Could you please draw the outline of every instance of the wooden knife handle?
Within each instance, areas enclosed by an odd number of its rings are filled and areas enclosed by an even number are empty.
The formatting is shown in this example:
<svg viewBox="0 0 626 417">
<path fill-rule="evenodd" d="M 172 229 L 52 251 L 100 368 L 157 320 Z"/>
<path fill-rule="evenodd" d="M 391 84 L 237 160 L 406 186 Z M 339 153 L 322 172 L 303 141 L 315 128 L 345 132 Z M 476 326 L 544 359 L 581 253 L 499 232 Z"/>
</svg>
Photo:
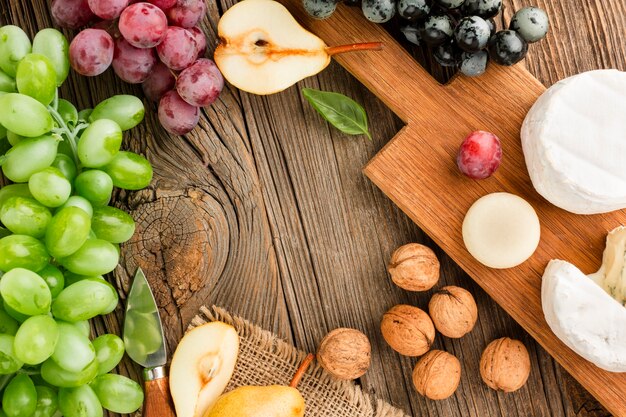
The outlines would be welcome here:
<svg viewBox="0 0 626 417">
<path fill-rule="evenodd" d="M 169 389 L 169 378 L 164 376 L 164 377 L 152 380 L 146 380 L 144 385 L 145 389 L 145 396 L 143 410 L 143 417 L 176 417 Z"/>
</svg>

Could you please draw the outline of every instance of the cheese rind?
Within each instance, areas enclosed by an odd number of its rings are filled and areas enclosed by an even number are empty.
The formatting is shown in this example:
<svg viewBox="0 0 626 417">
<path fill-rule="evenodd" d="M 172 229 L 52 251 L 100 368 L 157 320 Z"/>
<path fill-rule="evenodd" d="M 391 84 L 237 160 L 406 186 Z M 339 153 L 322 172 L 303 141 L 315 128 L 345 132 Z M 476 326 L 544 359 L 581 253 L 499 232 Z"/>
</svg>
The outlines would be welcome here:
<svg viewBox="0 0 626 417">
<path fill-rule="evenodd" d="M 583 73 L 560 81 L 546 91 L 533 106 L 525 118 L 521 131 L 522 146 L 531 179 L 536 190 L 551 203 L 568 211 L 579 214 L 596 214 L 626 208 L 626 73 L 616 70 L 597 70 Z"/>
<path fill-rule="evenodd" d="M 575 352 L 602 369 L 613 372 L 626 372 L 626 308 L 614 299 L 590 278 L 573 265 L 561 260 L 551 260 L 543 274 L 541 293 L 543 309 L 546 321 L 556 336 Z"/>
</svg>

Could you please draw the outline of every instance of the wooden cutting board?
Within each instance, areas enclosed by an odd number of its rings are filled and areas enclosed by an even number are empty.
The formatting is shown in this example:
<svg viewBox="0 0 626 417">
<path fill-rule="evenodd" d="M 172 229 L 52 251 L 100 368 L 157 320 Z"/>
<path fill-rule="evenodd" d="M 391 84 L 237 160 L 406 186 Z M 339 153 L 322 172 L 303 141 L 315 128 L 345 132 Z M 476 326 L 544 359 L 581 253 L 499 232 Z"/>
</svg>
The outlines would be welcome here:
<svg viewBox="0 0 626 417">
<path fill-rule="evenodd" d="M 540 297 L 541 277 L 549 259 L 558 258 L 572 262 L 586 273 L 595 272 L 599 267 L 607 232 L 617 226 L 626 223 L 626 215 L 623 211 L 603 215 L 585 216 L 570 214 L 548 203 L 533 189 L 524 161 L 519 134 L 524 117 L 545 87 L 521 65 L 509 68 L 491 65 L 486 74 L 476 79 L 460 76 L 444 87 L 436 81 L 381 27 L 366 21 L 358 9 L 340 7 L 330 20 L 319 21 L 309 18 L 300 6 L 300 0 L 282 0 L 300 21 L 330 45 L 369 41 L 384 41 L 385 49 L 379 52 L 344 54 L 336 60 L 363 83 L 407 124 L 365 168 L 364 173 L 379 187 L 562 365 L 615 416 L 626 416 L 626 373 L 619 374 L 603 371 L 580 357 L 568 348 L 552 333 L 544 319 Z M 461 233 L 462 219 L 472 203 L 485 194 L 501 191 L 517 194 L 530 202 L 538 213 L 542 227 L 541 243 L 533 257 L 519 267 L 506 270 L 489 269 L 473 259 L 464 246 Z M 502 141 L 504 156 L 502 166 L 492 178 L 481 181 L 471 181 L 459 173 L 455 163 L 456 153 L 463 138 L 474 129 L 494 132 Z"/>
</svg>

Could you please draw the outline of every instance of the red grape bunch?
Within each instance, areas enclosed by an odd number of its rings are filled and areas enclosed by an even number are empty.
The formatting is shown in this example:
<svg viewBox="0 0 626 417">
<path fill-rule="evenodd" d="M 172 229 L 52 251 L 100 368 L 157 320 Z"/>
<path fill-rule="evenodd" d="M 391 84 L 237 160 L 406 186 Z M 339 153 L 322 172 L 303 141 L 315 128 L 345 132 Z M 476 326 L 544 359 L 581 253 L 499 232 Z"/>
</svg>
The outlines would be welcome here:
<svg viewBox="0 0 626 417">
<path fill-rule="evenodd" d="M 205 0 L 149 0 L 145 2 L 134 2 L 130 0 L 52 0 L 52 16 L 59 26 L 75 29 L 94 23 L 91 27 L 80 31 L 70 44 L 69 55 L 72 68 L 84 76 L 98 76 L 111 66 L 119 78 L 131 84 L 141 83 L 145 94 L 149 99 L 158 102 L 158 116 L 161 124 L 170 133 L 180 135 L 190 132 L 199 122 L 200 107 L 209 106 L 217 99 L 224 85 L 224 79 L 213 61 L 204 57 L 207 47 L 207 41 L 203 32 L 197 25 L 206 12 Z"/>
</svg>

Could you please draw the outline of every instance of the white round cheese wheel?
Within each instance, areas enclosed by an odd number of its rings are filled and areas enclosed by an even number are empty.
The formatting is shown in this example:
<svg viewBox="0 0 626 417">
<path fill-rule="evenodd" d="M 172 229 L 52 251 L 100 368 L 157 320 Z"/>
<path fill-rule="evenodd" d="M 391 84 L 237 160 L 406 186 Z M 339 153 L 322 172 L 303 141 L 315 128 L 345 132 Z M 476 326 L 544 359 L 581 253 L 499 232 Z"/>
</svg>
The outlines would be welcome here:
<svg viewBox="0 0 626 417">
<path fill-rule="evenodd" d="M 560 81 L 546 91 L 533 106 L 526 117 L 521 130 L 521 140 L 528 170 L 535 189 L 545 198 L 558 207 L 577 214 L 595 214 L 626 208 L 626 73 L 616 70 L 597 70 L 583 73 Z"/>
<path fill-rule="evenodd" d="M 485 196 L 476 201 L 467 212 L 462 227 L 462 232 L 465 245 L 471 255 L 484 265 L 493 268 L 502 269 L 514 267 L 524 262 L 533 254 L 537 247 L 540 239 L 540 225 L 538 217 L 532 206 L 522 198 L 508 193 L 493 193 Z"/>
</svg>

